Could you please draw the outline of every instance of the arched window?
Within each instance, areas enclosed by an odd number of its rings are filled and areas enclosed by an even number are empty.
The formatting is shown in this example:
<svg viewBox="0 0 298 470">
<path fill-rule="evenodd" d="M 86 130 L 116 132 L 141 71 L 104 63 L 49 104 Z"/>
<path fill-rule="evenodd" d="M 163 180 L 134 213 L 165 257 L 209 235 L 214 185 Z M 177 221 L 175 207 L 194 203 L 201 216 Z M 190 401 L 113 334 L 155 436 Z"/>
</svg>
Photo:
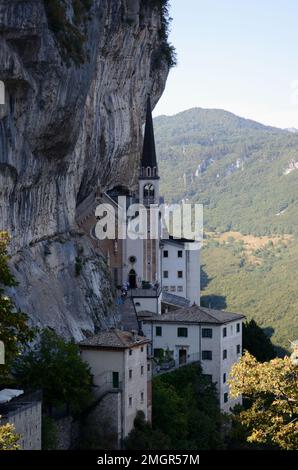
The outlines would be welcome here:
<svg viewBox="0 0 298 470">
<path fill-rule="evenodd" d="M 152 176 L 155 177 L 156 175 L 156 167 L 153 167 L 152 172 Z"/>
<path fill-rule="evenodd" d="M 155 191 L 154 188 L 153 184 L 147 183 L 144 187 L 143 192 L 143 196 L 145 204 L 147 202 L 154 202 Z"/>
<path fill-rule="evenodd" d="M 151 175 L 151 167 L 147 167 L 147 176 L 150 177 Z"/>
</svg>

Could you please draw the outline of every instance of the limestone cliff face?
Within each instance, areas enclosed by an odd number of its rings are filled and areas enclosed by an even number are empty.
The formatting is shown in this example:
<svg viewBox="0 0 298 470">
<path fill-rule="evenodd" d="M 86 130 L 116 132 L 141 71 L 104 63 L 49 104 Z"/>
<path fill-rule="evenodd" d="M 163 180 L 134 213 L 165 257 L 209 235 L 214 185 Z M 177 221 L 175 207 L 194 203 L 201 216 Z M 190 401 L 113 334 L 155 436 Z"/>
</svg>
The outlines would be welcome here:
<svg viewBox="0 0 298 470">
<path fill-rule="evenodd" d="M 87 237 L 80 234 L 75 222 L 76 208 L 98 186 L 104 189 L 118 185 L 130 186 L 135 183 L 142 139 L 141 128 L 143 122 L 147 94 L 151 93 L 153 104 L 158 100 L 164 88 L 168 72 L 168 64 L 161 54 L 161 16 L 158 2 L 146 0 L 0 0 L 0 80 L 4 80 L 6 88 L 5 105 L 0 105 L 0 228 L 9 231 L 12 237 L 12 266 L 20 284 L 14 294 L 17 305 L 29 314 L 34 323 L 52 326 L 64 334 L 80 338 L 85 331 L 113 324 L 114 318 L 109 278 L 103 260 L 94 251 Z M 61 29 L 61 21 L 66 27 Z"/>
</svg>

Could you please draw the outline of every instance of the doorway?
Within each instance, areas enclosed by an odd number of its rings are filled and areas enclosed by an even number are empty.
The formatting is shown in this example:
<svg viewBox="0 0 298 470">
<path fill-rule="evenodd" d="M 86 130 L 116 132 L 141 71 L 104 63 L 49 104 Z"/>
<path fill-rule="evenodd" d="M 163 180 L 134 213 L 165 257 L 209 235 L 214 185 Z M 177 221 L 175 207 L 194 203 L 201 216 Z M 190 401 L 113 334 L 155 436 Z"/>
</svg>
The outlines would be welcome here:
<svg viewBox="0 0 298 470">
<path fill-rule="evenodd" d="M 136 280 L 137 276 L 136 277 L 136 272 L 132 269 L 131 271 L 130 269 L 129 275 L 128 282 L 129 280 L 129 285 L 131 289 L 135 289 L 137 286 Z"/>
<path fill-rule="evenodd" d="M 186 364 L 187 360 L 187 350 L 185 349 L 179 349 L 179 365 Z"/>
</svg>

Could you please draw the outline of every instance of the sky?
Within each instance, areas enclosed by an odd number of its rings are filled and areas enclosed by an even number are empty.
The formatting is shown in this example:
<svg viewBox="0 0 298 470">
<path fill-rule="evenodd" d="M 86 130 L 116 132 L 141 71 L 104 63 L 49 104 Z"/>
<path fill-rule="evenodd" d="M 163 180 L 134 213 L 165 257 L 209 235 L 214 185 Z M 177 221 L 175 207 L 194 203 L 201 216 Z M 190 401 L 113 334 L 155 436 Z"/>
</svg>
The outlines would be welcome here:
<svg viewBox="0 0 298 470">
<path fill-rule="evenodd" d="M 172 115 L 184 110 L 194 107 L 225 109 L 243 117 L 249 118 L 266 124 L 284 128 L 289 127 L 298 127 L 298 0 L 171 0 L 170 14 L 173 19 L 171 26 L 170 42 L 177 48 L 178 65 L 170 71 L 165 91 L 154 111 L 154 116 L 163 114 Z"/>
</svg>

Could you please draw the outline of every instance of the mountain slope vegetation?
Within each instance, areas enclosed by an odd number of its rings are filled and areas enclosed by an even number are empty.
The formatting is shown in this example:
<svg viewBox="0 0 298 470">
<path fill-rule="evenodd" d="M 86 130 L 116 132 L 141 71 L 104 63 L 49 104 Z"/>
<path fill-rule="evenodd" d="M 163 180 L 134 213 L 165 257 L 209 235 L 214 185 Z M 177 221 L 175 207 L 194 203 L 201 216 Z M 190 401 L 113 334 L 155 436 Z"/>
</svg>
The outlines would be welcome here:
<svg viewBox="0 0 298 470">
<path fill-rule="evenodd" d="M 159 152 L 162 181 L 161 189 L 167 201 L 178 201 L 184 198 L 204 204 L 204 225 L 207 230 L 227 231 L 233 229 L 244 234 L 249 233 L 260 235 L 287 233 L 294 233 L 298 235 L 298 134 L 260 124 L 256 122 L 238 117 L 226 111 L 195 108 L 170 117 L 160 116 L 155 119 L 156 144 Z"/>
<path fill-rule="evenodd" d="M 205 238 L 202 253 L 202 303 L 213 307 L 239 311 L 245 314 L 248 319 L 254 318 L 272 338 L 276 345 L 289 349 L 289 341 L 298 338 L 298 296 L 296 286 L 298 262 L 298 134 L 293 132 L 263 125 L 222 110 L 194 108 L 172 116 L 158 116 L 154 122 L 161 177 L 161 190 L 167 202 L 177 202 L 183 199 L 203 204 Z"/>
</svg>

